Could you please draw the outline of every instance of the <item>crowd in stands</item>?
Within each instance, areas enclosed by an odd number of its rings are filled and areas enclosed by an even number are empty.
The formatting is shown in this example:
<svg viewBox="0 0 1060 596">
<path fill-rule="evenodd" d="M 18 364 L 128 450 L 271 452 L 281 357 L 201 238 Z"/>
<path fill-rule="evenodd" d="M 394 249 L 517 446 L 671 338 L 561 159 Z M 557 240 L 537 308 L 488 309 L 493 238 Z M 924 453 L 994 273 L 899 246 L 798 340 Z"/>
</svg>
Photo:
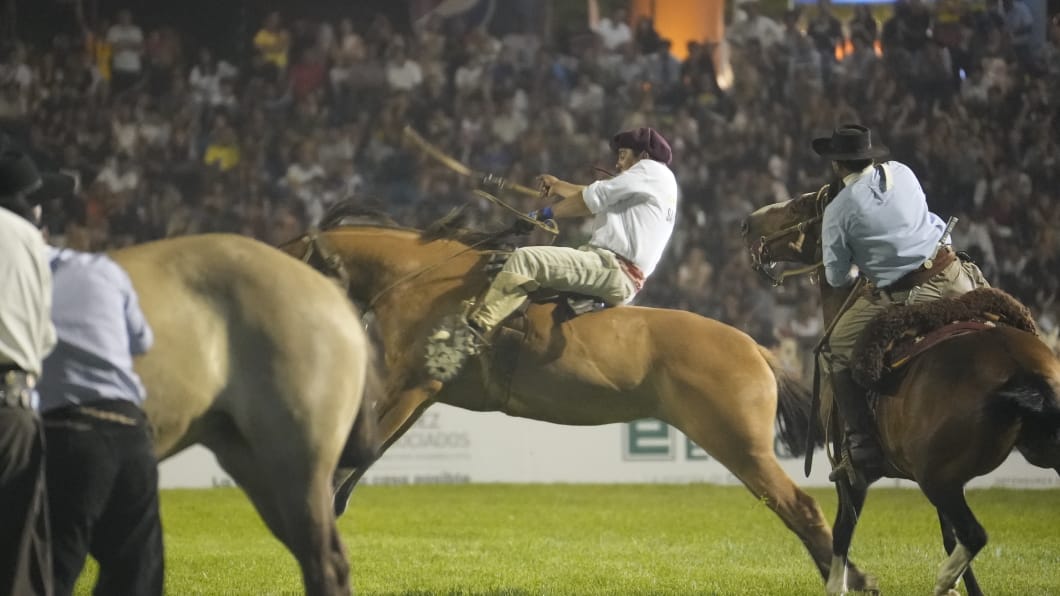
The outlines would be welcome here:
<svg viewBox="0 0 1060 596">
<path fill-rule="evenodd" d="M 690 42 L 682 61 L 646 17 L 633 22 L 622 8 L 584 29 L 562 29 L 546 43 L 533 31 L 496 36 L 456 19 L 427 18 L 405 33 L 387 19 L 315 21 L 294 15 L 270 14 L 239 56 L 220 56 L 171 26 L 144 30 L 128 10 L 42 45 L 12 44 L 0 62 L 0 123 L 26 139 L 39 165 L 74 173 L 81 183 L 77 199 L 49 206 L 47 218 L 53 241 L 96 251 L 181 234 L 222 231 L 247 234 L 275 244 L 294 237 L 337 201 L 351 196 L 371 199 L 404 225 L 420 226 L 462 205 L 474 225 L 496 229 L 510 223 L 502 212 L 469 194 L 469 183 L 402 142 L 406 124 L 472 167 L 527 184 L 546 171 L 573 182 L 589 182 L 614 165 L 607 141 L 618 130 L 649 125 L 661 130 L 674 147 L 673 169 L 682 188 L 681 215 L 669 253 L 637 302 L 692 310 L 743 328 L 763 343 L 811 346 L 823 328 L 811 283 L 804 279 L 774 291 L 751 272 L 740 232 L 740 220 L 759 206 L 817 189 L 828 180 L 829 164 L 811 152 L 809 139 L 845 122 L 861 122 L 918 174 L 935 213 L 961 218 L 954 235 L 958 247 L 973 254 L 990 280 L 1029 304 L 1047 335 L 1060 325 L 1060 22 L 1053 18 L 1044 42 L 1030 35 L 1030 14 L 1021 0 L 979 8 L 961 0 L 941 0 L 929 8 L 918 0 L 900 0 L 883 23 L 862 7 L 843 23 L 825 1 L 770 17 L 752 0 L 740 0 L 723 44 Z M 559 242 L 577 244 L 586 230 L 571 222 Z"/>
</svg>

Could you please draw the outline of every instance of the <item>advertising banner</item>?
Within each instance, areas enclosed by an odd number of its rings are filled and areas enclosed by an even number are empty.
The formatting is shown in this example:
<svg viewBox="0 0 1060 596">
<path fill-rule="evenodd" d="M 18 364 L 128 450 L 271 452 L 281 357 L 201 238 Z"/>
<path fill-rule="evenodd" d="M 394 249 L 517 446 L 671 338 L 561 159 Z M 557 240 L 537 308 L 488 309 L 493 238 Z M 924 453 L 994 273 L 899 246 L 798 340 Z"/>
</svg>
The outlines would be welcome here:
<svg viewBox="0 0 1060 596">
<path fill-rule="evenodd" d="M 686 483 L 740 484 L 738 480 L 721 464 L 673 428 L 656 420 L 642 420 L 630 423 L 588 427 L 563 426 L 510 417 L 499 413 L 478 413 L 443 405 L 433 405 L 366 475 L 363 483 L 396 485 L 442 483 Z M 161 464 L 162 487 L 203 487 L 232 485 L 232 481 L 218 466 L 211 453 L 197 446 Z M 1054 471 L 1033 467 L 1016 453 L 995 471 L 972 481 L 969 487 L 1060 488 L 1060 479 Z M 811 477 L 803 476 L 803 459 L 788 456 L 778 444 L 782 467 L 801 486 L 828 486 L 829 463 L 823 451 L 817 453 Z M 876 486 L 913 486 L 908 482 L 884 480 Z"/>
</svg>

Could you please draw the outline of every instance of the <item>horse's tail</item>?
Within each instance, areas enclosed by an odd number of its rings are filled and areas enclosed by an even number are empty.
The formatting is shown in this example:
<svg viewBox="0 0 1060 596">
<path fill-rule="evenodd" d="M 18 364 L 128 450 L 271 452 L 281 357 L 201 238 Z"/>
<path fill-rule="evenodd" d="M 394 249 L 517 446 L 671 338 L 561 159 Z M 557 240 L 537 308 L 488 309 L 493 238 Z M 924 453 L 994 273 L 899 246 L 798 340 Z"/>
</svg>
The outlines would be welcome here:
<svg viewBox="0 0 1060 596">
<path fill-rule="evenodd" d="M 1021 420 L 1022 426 L 1020 442 L 1021 446 L 1050 446 L 1060 455 L 1060 377 L 1029 371 L 1024 371 L 1014 375 L 993 394 L 991 416 L 1004 417 Z"/>
<path fill-rule="evenodd" d="M 778 392 L 777 419 L 780 439 L 792 455 L 797 457 L 805 455 L 810 434 L 813 433 L 813 444 L 818 447 L 824 445 L 824 434 L 820 429 L 817 412 L 811 412 L 812 393 L 808 387 L 801 383 L 782 367 L 774 355 L 767 349 L 760 346 L 759 350 L 769 365 L 776 379 Z"/>
</svg>

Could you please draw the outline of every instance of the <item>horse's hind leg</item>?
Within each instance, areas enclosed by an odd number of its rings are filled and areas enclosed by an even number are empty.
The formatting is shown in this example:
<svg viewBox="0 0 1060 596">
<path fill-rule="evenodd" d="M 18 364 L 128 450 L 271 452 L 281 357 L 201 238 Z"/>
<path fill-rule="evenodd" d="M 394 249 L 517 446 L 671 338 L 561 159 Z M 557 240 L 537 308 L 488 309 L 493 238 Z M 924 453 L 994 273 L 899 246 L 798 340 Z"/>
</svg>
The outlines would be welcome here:
<svg viewBox="0 0 1060 596">
<path fill-rule="evenodd" d="M 956 545 L 956 539 L 952 525 L 939 510 L 938 515 L 945 550 L 948 555 L 951 555 Z M 967 588 L 968 596 L 984 596 L 974 575 L 971 565 L 970 564 L 962 577 Z"/>
<path fill-rule="evenodd" d="M 233 428 L 231 435 L 212 438 L 204 443 L 216 454 L 220 464 L 244 490 L 269 528 L 297 559 L 302 571 L 306 595 L 319 596 L 350 593 L 349 566 L 331 508 L 330 471 L 319 459 L 307 455 L 295 444 L 274 441 L 274 446 L 248 444 Z"/>
<path fill-rule="evenodd" d="M 833 548 L 832 563 L 826 584 L 826 594 L 831 595 L 837 595 L 846 594 L 851 588 L 848 575 L 850 566 L 848 555 L 853 535 L 860 517 L 867 494 L 867 487 L 854 488 L 845 478 L 836 483 L 838 498 L 837 515 L 833 530 Z M 870 586 L 861 585 L 858 589 L 876 589 L 876 585 Z"/>
<path fill-rule="evenodd" d="M 963 488 L 959 486 L 942 488 L 921 485 L 925 494 L 936 507 L 940 515 L 951 524 L 956 538 L 956 542 L 949 557 L 943 564 L 938 573 L 934 594 L 938 596 L 956 594 L 955 588 L 958 581 L 969 567 L 972 560 L 987 542 L 987 536 L 985 531 L 969 508 L 963 493 Z"/>
<path fill-rule="evenodd" d="M 773 451 L 771 420 L 770 425 L 754 439 L 729 434 L 718 427 L 701 430 L 690 424 L 683 425 L 684 432 L 741 480 L 750 491 L 776 513 L 790 530 L 796 534 L 808 550 L 822 578 L 827 579 L 832 559 L 832 538 L 830 528 L 816 501 L 797 487 L 780 466 Z M 852 565 L 850 571 L 851 583 L 863 588 L 867 579 Z"/>
</svg>

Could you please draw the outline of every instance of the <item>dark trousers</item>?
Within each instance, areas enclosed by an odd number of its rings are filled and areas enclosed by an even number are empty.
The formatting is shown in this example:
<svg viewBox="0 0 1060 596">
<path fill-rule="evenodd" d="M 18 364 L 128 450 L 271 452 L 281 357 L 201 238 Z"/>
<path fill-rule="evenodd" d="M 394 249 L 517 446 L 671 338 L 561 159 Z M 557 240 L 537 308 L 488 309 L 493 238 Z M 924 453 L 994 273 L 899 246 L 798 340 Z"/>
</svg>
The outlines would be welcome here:
<svg viewBox="0 0 1060 596">
<path fill-rule="evenodd" d="M 44 475 L 44 454 L 42 430 L 37 415 L 31 410 L 15 406 L 0 405 L 0 594 L 25 595 L 52 595 L 52 571 L 48 540 L 48 522 Z"/>
<path fill-rule="evenodd" d="M 55 593 L 60 596 L 71 594 L 89 553 L 98 561 L 100 570 L 94 593 L 98 595 L 160 595 L 163 588 L 163 540 L 158 505 L 158 473 L 145 416 L 134 404 L 122 401 L 97 401 L 82 407 L 63 408 L 44 415 L 48 454 L 46 472 L 51 516 Z"/>
</svg>

